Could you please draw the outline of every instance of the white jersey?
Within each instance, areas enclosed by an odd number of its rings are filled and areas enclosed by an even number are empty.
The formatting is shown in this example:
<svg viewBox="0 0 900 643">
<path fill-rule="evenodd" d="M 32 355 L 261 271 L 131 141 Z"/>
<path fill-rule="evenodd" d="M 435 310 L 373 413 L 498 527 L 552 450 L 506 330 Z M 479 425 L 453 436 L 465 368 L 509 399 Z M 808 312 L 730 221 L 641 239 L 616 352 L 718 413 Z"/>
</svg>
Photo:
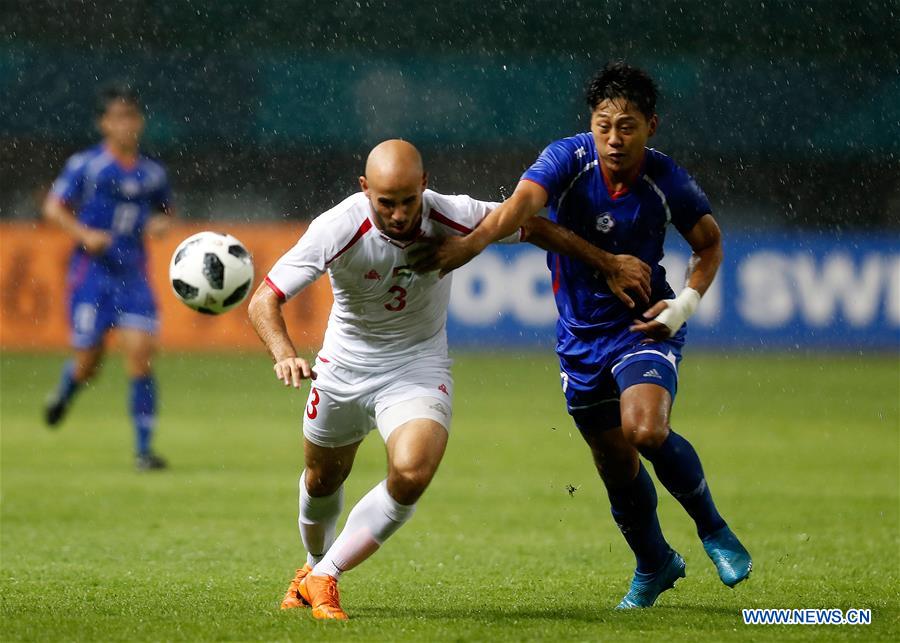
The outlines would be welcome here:
<svg viewBox="0 0 900 643">
<path fill-rule="evenodd" d="M 411 271 L 406 251 L 417 241 L 400 242 L 382 234 L 372 219 L 375 215 L 365 194 L 360 191 L 314 219 L 297 244 L 277 261 L 266 278 L 266 283 L 283 299 L 291 298 L 327 271 L 330 279 L 334 299 L 320 355 L 354 370 L 384 371 L 415 358 L 432 356 L 447 358 L 446 322 L 451 286 L 452 273 L 439 280 L 437 271 L 421 274 Z M 420 236 L 431 238 L 468 234 L 499 204 L 474 200 L 466 195 L 443 195 L 430 190 L 424 190 Z M 514 242 L 520 239 L 517 232 L 504 242 Z"/>
</svg>

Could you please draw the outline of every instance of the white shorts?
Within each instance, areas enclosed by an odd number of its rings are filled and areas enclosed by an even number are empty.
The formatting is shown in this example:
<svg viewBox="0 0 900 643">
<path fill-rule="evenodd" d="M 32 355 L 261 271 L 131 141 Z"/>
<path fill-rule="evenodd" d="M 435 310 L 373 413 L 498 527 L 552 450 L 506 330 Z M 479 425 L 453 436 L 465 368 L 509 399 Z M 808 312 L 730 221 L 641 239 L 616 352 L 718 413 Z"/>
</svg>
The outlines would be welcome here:
<svg viewBox="0 0 900 643">
<path fill-rule="evenodd" d="M 313 367 L 318 377 L 312 383 L 304 414 L 303 434 L 311 443 L 328 448 L 335 448 L 359 442 L 376 426 L 385 442 L 396 428 L 413 419 L 432 419 L 449 431 L 452 415 L 452 401 L 453 383 L 449 368 L 451 361 L 447 358 L 423 358 L 398 369 L 383 373 L 363 373 L 347 369 L 319 357 Z"/>
</svg>

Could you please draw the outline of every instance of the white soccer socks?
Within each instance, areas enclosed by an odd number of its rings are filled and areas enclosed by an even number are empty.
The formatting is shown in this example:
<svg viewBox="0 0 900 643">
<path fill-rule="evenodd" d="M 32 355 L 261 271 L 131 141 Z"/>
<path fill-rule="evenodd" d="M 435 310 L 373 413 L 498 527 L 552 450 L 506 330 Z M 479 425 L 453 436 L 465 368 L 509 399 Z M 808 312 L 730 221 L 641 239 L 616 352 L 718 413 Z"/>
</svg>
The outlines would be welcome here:
<svg viewBox="0 0 900 643">
<path fill-rule="evenodd" d="M 382 481 L 359 501 L 350 512 L 344 529 L 312 572 L 313 575 L 329 575 L 339 579 L 342 572 L 352 569 L 372 555 L 382 543 L 413 516 L 416 504 L 403 505 L 396 502 L 387 491 L 386 481 Z"/>
<path fill-rule="evenodd" d="M 305 469 L 299 480 L 299 513 L 298 524 L 303 544 L 308 553 L 306 562 L 311 566 L 315 566 L 322 558 L 334 542 L 337 522 L 343 507 L 343 486 L 329 496 L 319 497 L 313 497 L 309 495 L 305 481 Z"/>
</svg>

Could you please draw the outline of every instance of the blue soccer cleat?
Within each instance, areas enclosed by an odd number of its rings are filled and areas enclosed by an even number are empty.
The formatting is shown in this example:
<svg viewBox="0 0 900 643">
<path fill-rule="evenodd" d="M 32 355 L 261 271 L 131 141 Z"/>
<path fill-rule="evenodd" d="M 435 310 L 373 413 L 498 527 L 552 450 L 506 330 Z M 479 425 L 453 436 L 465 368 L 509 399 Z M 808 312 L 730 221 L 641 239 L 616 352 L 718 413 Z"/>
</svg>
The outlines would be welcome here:
<svg viewBox="0 0 900 643">
<path fill-rule="evenodd" d="M 661 593 L 674 587 L 675 580 L 685 577 L 685 560 L 676 552 L 670 549 L 670 554 L 662 568 L 654 573 L 647 573 L 635 572 L 629 591 L 615 609 L 619 610 L 651 607 Z"/>
<path fill-rule="evenodd" d="M 706 552 L 717 568 L 718 574 L 722 582 L 729 587 L 733 587 L 748 577 L 752 568 L 752 562 L 750 554 L 727 525 L 701 540 Z"/>
</svg>

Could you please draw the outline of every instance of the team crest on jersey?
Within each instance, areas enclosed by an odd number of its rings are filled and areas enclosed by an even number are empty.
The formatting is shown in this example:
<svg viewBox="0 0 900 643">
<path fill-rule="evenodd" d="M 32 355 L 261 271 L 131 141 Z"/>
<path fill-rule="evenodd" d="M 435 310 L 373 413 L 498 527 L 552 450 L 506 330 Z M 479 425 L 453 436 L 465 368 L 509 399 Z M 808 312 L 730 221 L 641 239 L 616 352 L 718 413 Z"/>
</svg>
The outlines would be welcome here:
<svg viewBox="0 0 900 643">
<path fill-rule="evenodd" d="M 601 232 L 607 233 L 615 227 L 615 221 L 610 212 L 605 212 L 597 217 L 596 224 L 596 229 Z"/>
<path fill-rule="evenodd" d="M 381 280 L 382 278 L 380 274 L 373 268 L 368 271 L 363 277 L 367 280 Z"/>
</svg>

